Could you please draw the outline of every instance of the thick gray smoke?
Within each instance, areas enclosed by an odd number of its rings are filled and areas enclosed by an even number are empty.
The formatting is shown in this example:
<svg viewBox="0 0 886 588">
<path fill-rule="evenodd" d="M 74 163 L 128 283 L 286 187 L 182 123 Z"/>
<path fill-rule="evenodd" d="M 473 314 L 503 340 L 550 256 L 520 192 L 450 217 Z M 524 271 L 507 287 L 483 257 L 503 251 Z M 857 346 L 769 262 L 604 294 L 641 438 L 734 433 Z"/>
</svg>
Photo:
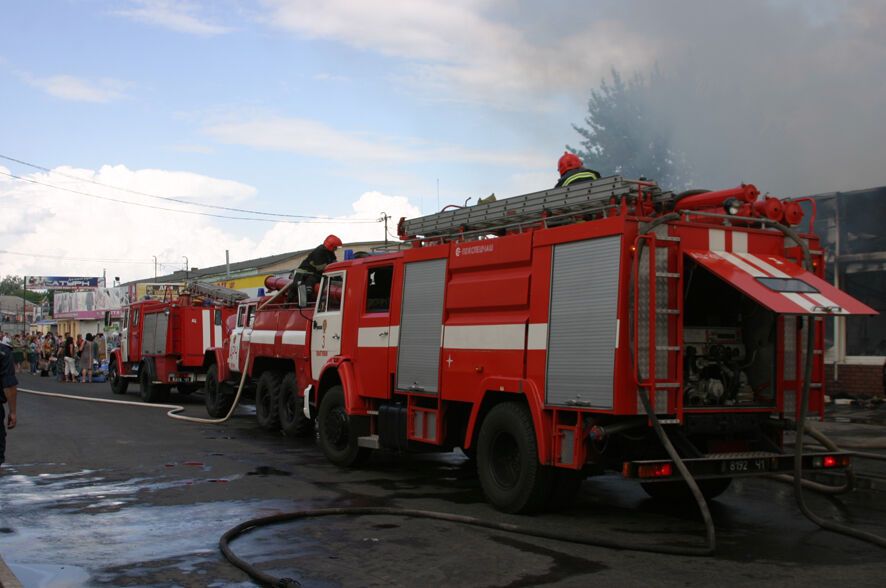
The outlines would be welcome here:
<svg viewBox="0 0 886 588">
<path fill-rule="evenodd" d="M 593 12 L 600 18 L 612 19 L 630 29 L 633 43 L 639 35 L 654 51 L 654 59 L 664 78 L 653 90 L 650 110 L 673 131 L 673 146 L 687 154 L 699 187 L 722 188 L 743 180 L 782 197 L 886 185 L 886 33 L 886 1 L 866 0 L 850 2 L 752 1 L 733 2 L 639 0 L 573 8 Z"/>
</svg>

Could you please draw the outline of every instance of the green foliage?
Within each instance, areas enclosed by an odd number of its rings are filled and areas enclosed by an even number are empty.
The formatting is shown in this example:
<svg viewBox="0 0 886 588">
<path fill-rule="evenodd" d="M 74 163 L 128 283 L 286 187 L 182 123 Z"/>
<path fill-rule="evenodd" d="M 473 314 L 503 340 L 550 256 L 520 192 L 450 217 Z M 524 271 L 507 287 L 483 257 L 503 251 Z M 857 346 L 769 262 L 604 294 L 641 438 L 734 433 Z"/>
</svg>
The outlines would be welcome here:
<svg viewBox="0 0 886 588">
<path fill-rule="evenodd" d="M 581 148 L 565 147 L 581 157 L 587 167 L 597 170 L 603 175 L 621 175 L 633 179 L 644 177 L 657 181 L 664 189 L 684 189 L 690 182 L 690 169 L 685 155 L 672 146 L 672 134 L 666 121 L 655 115 L 654 102 L 656 88 L 662 77 L 655 69 L 648 78 L 637 73 L 626 82 L 616 69 L 611 69 L 612 82 L 602 79 L 599 88 L 591 91 L 584 126 L 572 125 L 582 138 Z"/>
<path fill-rule="evenodd" d="M 6 275 L 0 282 L 0 295 L 8 295 L 21 297 L 23 294 L 23 284 L 24 278 L 19 276 Z M 35 304 L 40 304 L 47 294 L 28 290 L 24 292 L 26 300 Z"/>
</svg>

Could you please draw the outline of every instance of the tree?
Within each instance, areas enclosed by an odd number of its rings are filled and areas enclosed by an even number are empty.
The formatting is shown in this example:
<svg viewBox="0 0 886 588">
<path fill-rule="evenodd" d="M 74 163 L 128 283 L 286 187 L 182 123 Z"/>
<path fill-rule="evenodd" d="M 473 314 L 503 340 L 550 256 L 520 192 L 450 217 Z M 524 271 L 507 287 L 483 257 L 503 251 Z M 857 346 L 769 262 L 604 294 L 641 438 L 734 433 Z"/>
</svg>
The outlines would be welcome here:
<svg viewBox="0 0 886 588">
<path fill-rule="evenodd" d="M 0 282 L 0 295 L 8 295 L 21 297 L 23 294 L 23 286 L 24 278 L 19 276 L 6 275 Z M 45 294 L 28 290 L 24 292 L 26 300 L 35 304 L 40 304 L 45 297 Z"/>
<path fill-rule="evenodd" d="M 605 175 L 622 175 L 629 178 L 646 177 L 656 181 L 665 189 L 685 189 L 690 181 L 690 167 L 683 153 L 673 147 L 667 122 L 654 114 L 655 83 L 661 80 L 661 74 L 655 69 L 647 78 L 638 73 L 626 82 L 616 69 L 611 69 L 612 82 L 602 80 L 599 88 L 591 91 L 587 114 L 584 120 L 585 126 L 572 125 L 582 138 L 580 150 L 567 145 L 566 149 L 579 155 L 587 165 Z"/>
</svg>

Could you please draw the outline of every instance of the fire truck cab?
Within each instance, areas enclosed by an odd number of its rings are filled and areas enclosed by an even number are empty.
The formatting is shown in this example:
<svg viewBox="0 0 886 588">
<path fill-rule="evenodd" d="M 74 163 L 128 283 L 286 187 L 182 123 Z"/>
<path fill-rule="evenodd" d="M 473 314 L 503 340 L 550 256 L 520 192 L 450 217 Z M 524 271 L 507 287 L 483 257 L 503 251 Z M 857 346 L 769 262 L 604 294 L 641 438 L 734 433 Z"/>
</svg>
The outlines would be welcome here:
<svg viewBox="0 0 886 588">
<path fill-rule="evenodd" d="M 803 380 L 806 336 L 812 328 L 815 341 L 807 410 L 823 415 L 823 317 L 835 314 L 870 314 L 874 311 L 822 280 L 824 256 L 814 235 L 786 228 L 800 219 L 766 200 L 750 185 L 718 192 L 678 195 L 662 191 L 653 182 L 628 180 L 618 176 L 402 221 L 399 228 L 404 243 L 398 251 L 329 265 L 306 336 L 312 377 L 308 410 L 317 417 L 319 444 L 329 460 L 343 467 L 358 464 L 374 449 L 461 451 L 476 460 L 481 484 L 490 503 L 506 512 L 527 512 L 568 502 L 586 476 L 614 470 L 639 480 L 652 496 L 678 496 L 686 487 L 651 425 L 644 398 L 708 498 L 723 492 L 734 477 L 790 470 L 793 457 L 781 447 L 785 424 L 798 416 Z M 807 454 L 803 465 L 810 468 L 847 466 L 846 453 Z M 808 251 L 812 266 L 802 267 Z"/>
</svg>

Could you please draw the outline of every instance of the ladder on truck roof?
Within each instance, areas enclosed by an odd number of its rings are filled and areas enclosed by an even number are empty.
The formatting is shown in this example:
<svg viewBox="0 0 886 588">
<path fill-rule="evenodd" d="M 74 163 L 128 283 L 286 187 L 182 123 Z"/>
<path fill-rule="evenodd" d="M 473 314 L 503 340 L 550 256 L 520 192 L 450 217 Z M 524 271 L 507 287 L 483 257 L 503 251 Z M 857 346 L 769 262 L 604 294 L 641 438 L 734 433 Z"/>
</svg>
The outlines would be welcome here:
<svg viewBox="0 0 886 588">
<path fill-rule="evenodd" d="M 185 292 L 231 306 L 235 305 L 241 300 L 248 298 L 248 294 L 241 291 L 199 281 L 191 281 L 186 284 Z"/>
<path fill-rule="evenodd" d="M 419 238 L 440 238 L 451 235 L 468 232 L 489 231 L 553 218 L 605 211 L 616 206 L 624 198 L 643 196 L 655 203 L 670 200 L 671 193 L 662 191 L 655 183 L 643 180 L 629 180 L 619 176 L 611 176 L 597 180 L 511 197 L 492 202 L 450 210 L 446 210 L 414 219 L 404 220 L 398 228 L 401 239 L 405 240 Z"/>
</svg>

